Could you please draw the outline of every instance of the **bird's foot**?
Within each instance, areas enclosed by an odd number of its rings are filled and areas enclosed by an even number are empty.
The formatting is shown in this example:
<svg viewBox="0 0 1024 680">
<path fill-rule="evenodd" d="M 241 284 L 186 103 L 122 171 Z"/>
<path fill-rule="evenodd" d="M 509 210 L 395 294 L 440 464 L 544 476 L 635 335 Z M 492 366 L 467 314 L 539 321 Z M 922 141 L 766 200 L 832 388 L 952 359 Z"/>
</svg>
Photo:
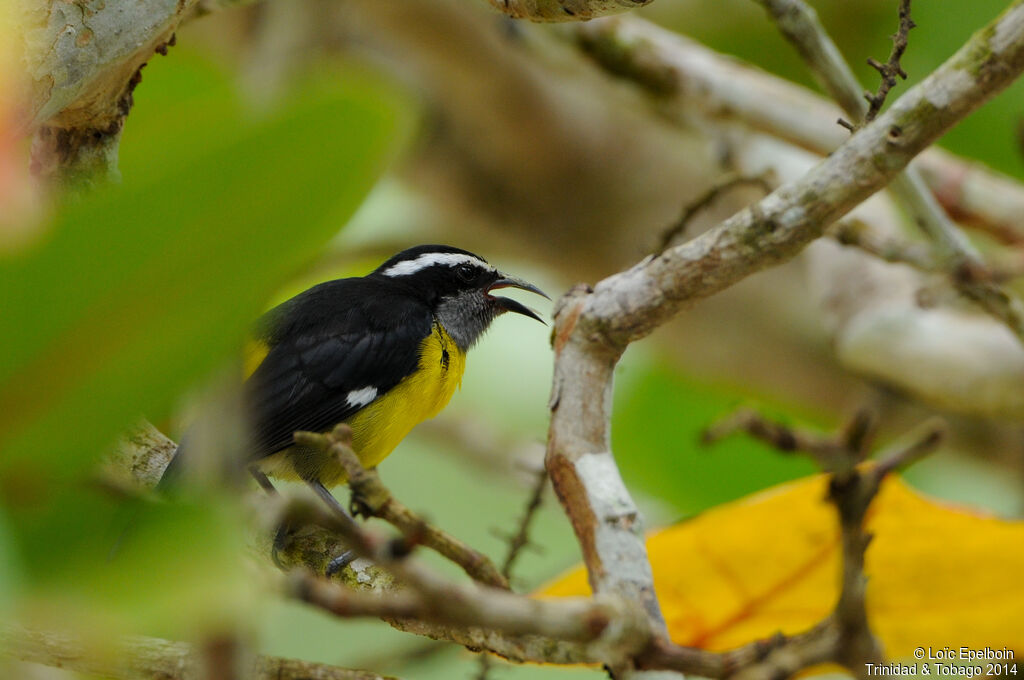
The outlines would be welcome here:
<svg viewBox="0 0 1024 680">
<path fill-rule="evenodd" d="M 294 532 L 291 523 L 286 520 L 279 525 L 272 542 L 271 551 L 271 557 L 274 564 L 281 569 L 285 569 L 286 567 L 279 554 L 287 547 Z"/>
<path fill-rule="evenodd" d="M 340 555 L 330 560 L 326 568 L 325 573 L 327 577 L 331 577 L 338 573 L 356 559 L 356 553 L 351 550 L 347 550 Z"/>
<path fill-rule="evenodd" d="M 368 519 L 375 516 L 375 509 L 360 495 L 353 491 L 350 496 L 349 505 L 349 512 L 353 518 L 357 518 L 362 517 Z"/>
</svg>

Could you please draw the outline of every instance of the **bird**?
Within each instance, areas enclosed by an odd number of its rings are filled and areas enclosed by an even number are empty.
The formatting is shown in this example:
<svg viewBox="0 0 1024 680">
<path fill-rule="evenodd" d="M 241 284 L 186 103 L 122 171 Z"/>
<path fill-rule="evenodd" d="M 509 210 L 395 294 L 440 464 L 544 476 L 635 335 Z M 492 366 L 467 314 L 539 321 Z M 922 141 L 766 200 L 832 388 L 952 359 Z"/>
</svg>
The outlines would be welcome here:
<svg viewBox="0 0 1024 680">
<path fill-rule="evenodd" d="M 509 311 L 545 323 L 538 313 L 513 299 L 492 294 L 500 288 L 517 288 L 547 297 L 541 289 L 523 280 L 502 273 L 479 255 L 448 245 L 421 245 L 398 252 L 366 276 L 331 280 L 314 286 L 268 311 L 254 325 L 248 347 L 242 394 L 250 429 L 249 469 L 265 489 L 274 489 L 268 478 L 305 481 L 333 509 L 345 512 L 329 490 L 347 479 L 339 460 L 322 451 L 299 445 L 292 439 L 295 431 L 327 432 L 342 422 L 351 428 L 352 448 L 363 466 L 371 469 L 388 456 L 417 424 L 440 413 L 461 384 L 467 354 L 497 317 Z M 187 432 L 157 487 L 167 488 L 178 475 L 188 447 Z"/>
</svg>

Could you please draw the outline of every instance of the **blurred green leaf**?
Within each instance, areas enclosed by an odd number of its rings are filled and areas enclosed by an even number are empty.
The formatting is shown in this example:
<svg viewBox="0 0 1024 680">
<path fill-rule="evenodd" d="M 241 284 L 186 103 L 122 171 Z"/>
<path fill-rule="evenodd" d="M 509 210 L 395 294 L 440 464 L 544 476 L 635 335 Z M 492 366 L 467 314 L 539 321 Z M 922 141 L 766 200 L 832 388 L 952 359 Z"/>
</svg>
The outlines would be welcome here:
<svg viewBox="0 0 1024 680">
<path fill-rule="evenodd" d="M 124 184 L 106 187 L 61 208 L 46 238 L 30 250 L 0 260 L 0 326 L 6 349 L 0 356 L 0 502 L 8 513 L 18 549 L 35 584 L 48 583 L 67 603 L 76 597 L 95 606 L 117 605 L 118 593 L 141 602 L 144 588 L 160 582 L 160 596 L 150 601 L 152 609 L 173 610 L 177 589 L 160 578 L 169 577 L 191 593 L 209 591 L 233 580 L 212 562 L 238 552 L 229 535 L 239 524 L 216 505 L 169 509 L 160 531 L 138 537 L 152 548 L 108 567 L 109 525 L 117 504 L 82 481 L 120 431 L 144 415 L 157 419 L 168 412 L 180 394 L 239 349 L 247 328 L 276 287 L 334 236 L 369 190 L 397 144 L 403 116 L 395 94 L 367 78 L 343 76 L 328 68 L 320 79 L 306 83 L 283 107 L 258 119 L 243 114 L 227 81 L 212 72 L 198 89 L 215 107 L 152 109 L 152 122 L 170 114 L 176 121 L 163 129 L 153 122 L 139 126 L 146 157 L 127 155 Z"/>
<path fill-rule="evenodd" d="M 15 594 L 21 582 L 22 578 L 18 561 L 18 553 L 11 534 L 8 521 L 3 512 L 0 512 L 0 614 L 7 612 L 15 598 Z"/>
<path fill-rule="evenodd" d="M 395 120 L 393 111 L 363 84 L 298 102 L 268 121 L 221 131 L 228 140 L 202 158 L 146 183 L 128 177 L 123 186 L 111 187 L 63 210 L 47 243 L 25 256 L 6 262 L 0 272 L 0 295 L 6 302 L 0 326 L 7 346 L 0 360 L 0 447 L 5 453 L 1 470 L 58 462 L 70 473 L 77 459 L 88 461 L 123 425 L 143 413 L 163 410 L 171 398 L 221 360 L 239 339 L 271 290 L 335 232 L 370 187 L 391 144 Z"/>
<path fill-rule="evenodd" d="M 710 447 L 700 445 L 700 434 L 707 426 L 739 407 L 738 391 L 712 387 L 683 376 L 667 362 L 634 364 L 626 361 L 627 379 L 618 381 L 612 427 L 613 449 L 627 485 L 658 497 L 684 515 L 689 515 L 781 482 L 805 476 L 817 470 L 805 457 L 787 457 L 747 437 L 730 437 Z"/>
</svg>

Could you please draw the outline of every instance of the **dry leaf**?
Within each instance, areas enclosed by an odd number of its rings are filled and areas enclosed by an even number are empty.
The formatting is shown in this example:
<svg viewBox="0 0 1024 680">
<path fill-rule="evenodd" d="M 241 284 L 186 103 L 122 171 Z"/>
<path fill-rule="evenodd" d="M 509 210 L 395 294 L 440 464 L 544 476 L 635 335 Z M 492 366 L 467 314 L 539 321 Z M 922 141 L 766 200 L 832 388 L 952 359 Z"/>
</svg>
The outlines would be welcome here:
<svg viewBox="0 0 1024 680">
<path fill-rule="evenodd" d="M 830 613 L 838 595 L 840 560 L 837 523 L 833 508 L 825 501 L 826 477 L 818 476 L 780 486 L 714 509 L 681 524 L 650 534 L 647 543 L 657 590 L 672 639 L 677 643 L 715 650 L 731 648 L 776 632 L 793 633 L 807 629 Z M 1024 650 L 1024 522 L 1010 521 L 930 500 L 894 477 L 886 481 L 868 513 L 867 527 L 874 537 L 866 556 L 868 610 L 871 624 L 891 658 L 910 657 L 916 647 L 961 647 Z M 554 596 L 589 594 L 585 570 L 580 566 L 544 588 L 540 594 Z"/>
</svg>

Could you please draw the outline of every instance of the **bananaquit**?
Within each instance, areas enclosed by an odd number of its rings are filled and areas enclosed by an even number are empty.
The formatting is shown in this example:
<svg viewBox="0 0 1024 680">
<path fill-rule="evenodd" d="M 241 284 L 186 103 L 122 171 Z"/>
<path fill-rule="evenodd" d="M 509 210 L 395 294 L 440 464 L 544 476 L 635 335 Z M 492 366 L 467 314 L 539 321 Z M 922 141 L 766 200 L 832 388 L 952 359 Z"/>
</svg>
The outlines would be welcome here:
<svg viewBox="0 0 1024 680">
<path fill-rule="evenodd" d="M 345 481 L 344 470 L 332 456 L 294 444 L 293 433 L 298 430 L 324 432 L 343 422 L 351 426 L 353 449 L 364 466 L 370 468 L 384 460 L 417 423 L 436 415 L 448 402 L 461 382 L 467 353 L 497 316 L 510 311 L 544 322 L 534 311 L 512 299 L 491 295 L 494 290 L 510 286 L 546 296 L 538 287 L 501 273 L 482 258 L 467 251 L 443 245 L 421 245 L 395 255 L 365 277 L 332 280 L 313 287 L 272 309 L 255 326 L 243 394 L 251 425 L 252 472 L 269 488 L 266 476 L 305 481 L 332 507 L 341 508 L 326 488 Z M 186 446 L 184 440 L 160 482 L 162 486 L 174 476 Z"/>
</svg>

